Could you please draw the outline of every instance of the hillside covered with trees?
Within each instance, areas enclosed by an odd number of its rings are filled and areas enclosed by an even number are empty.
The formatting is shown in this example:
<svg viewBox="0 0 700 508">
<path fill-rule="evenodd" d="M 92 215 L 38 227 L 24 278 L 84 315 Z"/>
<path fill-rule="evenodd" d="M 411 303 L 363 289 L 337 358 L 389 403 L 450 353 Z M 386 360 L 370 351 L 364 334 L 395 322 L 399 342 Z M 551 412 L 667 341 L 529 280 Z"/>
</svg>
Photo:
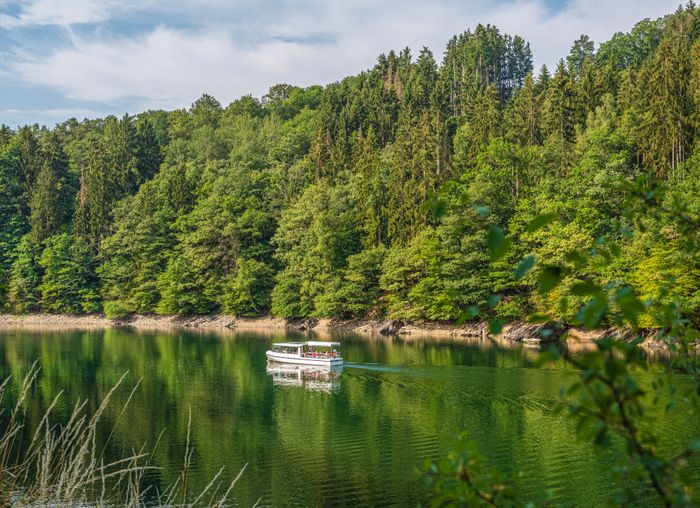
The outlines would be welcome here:
<svg viewBox="0 0 700 508">
<path fill-rule="evenodd" d="M 415 56 L 408 49 L 381 55 L 372 69 L 324 87 L 273 86 L 261 100 L 246 95 L 225 107 L 206 93 L 187 110 L 157 111 L 79 122 L 73 118 L 51 129 L 35 126 L 0 129 L 0 306 L 5 312 L 94 313 L 121 316 L 131 313 L 357 317 L 447 320 L 490 317 L 517 318 L 533 312 L 568 320 L 571 312 L 555 292 L 535 291 L 539 269 L 565 269 L 569 280 L 587 279 L 610 290 L 630 284 L 640 296 L 679 301 L 688 315 L 700 317 L 700 257 L 683 248 L 684 236 L 674 220 L 662 211 L 682 202 L 686 213 L 700 213 L 700 68 L 700 10 L 691 4 L 664 18 L 644 21 L 598 46 L 583 34 L 554 69 L 533 69 L 529 45 L 520 37 L 503 34 L 495 27 L 482 25 L 450 39 L 441 59 L 425 49 Z M 630 188 L 652 178 L 664 181 L 669 191 L 659 195 L 662 212 L 628 219 Z M 488 235 L 505 230 L 515 247 L 496 263 L 489 262 Z M 602 238 L 620 251 L 614 263 L 600 263 Z M 545 215 L 558 219 L 535 231 L 528 228 L 533 218 Z M 517 273 L 523 257 L 538 263 L 525 277 Z M 659 294 L 670 279 L 676 294 Z M 574 253 L 582 249 L 592 254 L 585 259 Z"/>
</svg>

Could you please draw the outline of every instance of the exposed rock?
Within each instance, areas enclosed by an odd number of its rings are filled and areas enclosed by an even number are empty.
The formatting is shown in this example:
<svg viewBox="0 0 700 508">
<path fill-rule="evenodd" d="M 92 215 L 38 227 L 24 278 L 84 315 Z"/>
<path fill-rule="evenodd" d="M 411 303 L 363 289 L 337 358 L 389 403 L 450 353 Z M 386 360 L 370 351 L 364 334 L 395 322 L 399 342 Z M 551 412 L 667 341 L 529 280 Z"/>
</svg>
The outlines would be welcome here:
<svg viewBox="0 0 700 508">
<path fill-rule="evenodd" d="M 488 324 L 484 322 L 477 323 L 472 323 L 464 325 L 451 331 L 451 335 L 461 337 L 485 337 L 488 333 Z"/>
<path fill-rule="evenodd" d="M 380 323 L 376 330 L 383 335 L 394 335 L 398 334 L 405 324 L 402 320 L 388 320 Z"/>
<path fill-rule="evenodd" d="M 533 342 L 536 340 L 540 342 L 558 342 L 567 329 L 558 324 L 546 323 L 548 324 L 534 324 L 515 322 L 504 327 L 502 334 L 503 338 L 513 341 L 520 342 L 524 341 Z"/>
<path fill-rule="evenodd" d="M 289 318 L 287 321 L 287 328 L 297 330 L 303 331 L 307 331 L 311 330 L 318 324 L 319 320 L 315 318 Z"/>
</svg>

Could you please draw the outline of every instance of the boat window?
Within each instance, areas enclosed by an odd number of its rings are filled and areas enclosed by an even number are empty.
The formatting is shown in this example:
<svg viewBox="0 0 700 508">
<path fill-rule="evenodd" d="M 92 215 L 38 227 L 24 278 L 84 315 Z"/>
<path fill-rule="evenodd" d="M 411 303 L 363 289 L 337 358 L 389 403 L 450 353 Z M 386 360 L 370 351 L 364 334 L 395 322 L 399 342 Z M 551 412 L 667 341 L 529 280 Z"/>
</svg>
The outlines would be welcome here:
<svg viewBox="0 0 700 508">
<path fill-rule="evenodd" d="M 282 346 L 273 344 L 272 349 L 273 351 L 281 353 L 294 354 L 298 353 L 297 352 L 297 347 L 287 346 Z"/>
</svg>

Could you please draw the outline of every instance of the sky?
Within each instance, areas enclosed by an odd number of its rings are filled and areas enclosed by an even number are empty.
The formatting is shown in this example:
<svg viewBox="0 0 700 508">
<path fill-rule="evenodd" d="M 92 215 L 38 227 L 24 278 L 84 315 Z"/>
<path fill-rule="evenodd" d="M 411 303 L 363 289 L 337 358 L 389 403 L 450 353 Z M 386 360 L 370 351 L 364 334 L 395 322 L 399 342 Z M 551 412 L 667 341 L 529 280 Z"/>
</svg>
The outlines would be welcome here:
<svg viewBox="0 0 700 508">
<path fill-rule="evenodd" d="M 69 118 L 94 118 L 111 114 L 136 113 L 150 109 L 171 109 L 187 107 L 205 92 L 215 96 L 224 106 L 246 93 L 260 98 L 272 84 L 284 82 L 300 86 L 324 85 L 372 67 L 380 54 L 410 46 L 414 54 L 427 45 L 439 62 L 448 39 L 480 23 L 494 23 L 502 32 L 523 37 L 531 43 L 536 68 L 546 63 L 550 68 L 567 55 L 573 41 L 584 33 L 600 44 L 619 31 L 625 32 L 642 19 L 659 17 L 674 11 L 680 0 L 182 0 L 0 0 L 0 123 L 12 126 L 37 123 L 50 126 Z"/>
</svg>

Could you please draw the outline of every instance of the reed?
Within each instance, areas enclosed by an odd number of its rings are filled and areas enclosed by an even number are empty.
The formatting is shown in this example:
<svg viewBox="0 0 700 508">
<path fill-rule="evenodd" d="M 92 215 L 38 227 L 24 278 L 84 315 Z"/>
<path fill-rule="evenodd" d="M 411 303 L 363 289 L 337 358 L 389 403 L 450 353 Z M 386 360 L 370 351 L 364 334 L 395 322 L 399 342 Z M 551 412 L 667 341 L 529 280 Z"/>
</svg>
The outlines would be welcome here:
<svg viewBox="0 0 700 508">
<path fill-rule="evenodd" d="M 17 393 L 17 399 L 11 408 L 0 409 L 0 506 L 92 506 L 103 507 L 124 506 L 128 507 L 161 506 L 173 507 L 188 506 L 226 506 L 236 481 L 241 477 L 247 465 L 230 481 L 224 481 L 224 468 L 220 469 L 202 492 L 189 492 L 188 481 L 192 451 L 190 440 L 191 410 L 188 423 L 187 447 L 182 471 L 175 483 L 159 491 L 150 491 L 144 484 L 145 473 L 157 469 L 151 462 L 153 450 L 136 450 L 126 453 L 118 460 L 106 461 L 105 451 L 113 435 L 119 416 L 115 421 L 106 443 L 99 445 L 97 437 L 98 425 L 111 402 L 112 396 L 126 378 L 126 372 L 104 397 L 98 408 L 90 415 L 86 410 L 87 401 L 77 401 L 67 422 L 61 425 L 51 422 L 53 412 L 62 394 L 58 394 L 47 408 L 32 435 L 27 435 L 26 403 L 39 373 L 39 368 L 35 362 L 21 381 Z M 0 385 L 0 406 L 4 408 L 11 382 L 9 376 Z M 137 388 L 137 383 L 118 415 L 123 415 Z"/>
</svg>

